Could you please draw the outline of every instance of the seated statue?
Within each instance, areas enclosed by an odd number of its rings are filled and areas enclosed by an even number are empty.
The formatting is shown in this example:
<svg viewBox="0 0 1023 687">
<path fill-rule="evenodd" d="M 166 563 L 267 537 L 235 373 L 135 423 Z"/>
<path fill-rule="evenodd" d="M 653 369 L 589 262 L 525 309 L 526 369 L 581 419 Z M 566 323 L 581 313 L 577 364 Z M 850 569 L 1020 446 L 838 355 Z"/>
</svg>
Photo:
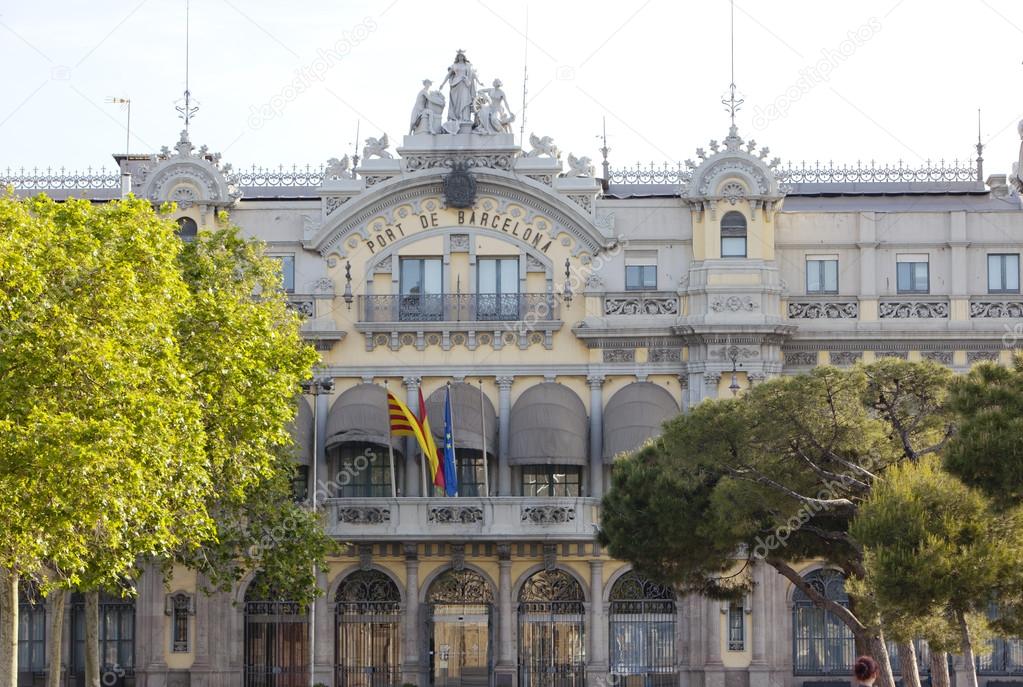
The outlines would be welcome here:
<svg viewBox="0 0 1023 687">
<path fill-rule="evenodd" d="M 417 95 L 410 122 L 410 133 L 414 134 L 427 133 L 435 134 L 444 132 L 442 127 L 443 123 L 442 115 L 445 101 L 443 94 L 435 90 L 429 90 L 432 85 L 432 80 L 427 79 L 423 82 L 423 88 Z"/>
<path fill-rule="evenodd" d="M 494 79 L 493 88 L 479 89 L 474 109 L 477 113 L 474 128 L 475 133 L 489 134 L 512 133 L 511 124 L 515 119 L 515 115 L 510 111 L 505 94 L 501 87 L 503 85 L 500 79 Z"/>
</svg>

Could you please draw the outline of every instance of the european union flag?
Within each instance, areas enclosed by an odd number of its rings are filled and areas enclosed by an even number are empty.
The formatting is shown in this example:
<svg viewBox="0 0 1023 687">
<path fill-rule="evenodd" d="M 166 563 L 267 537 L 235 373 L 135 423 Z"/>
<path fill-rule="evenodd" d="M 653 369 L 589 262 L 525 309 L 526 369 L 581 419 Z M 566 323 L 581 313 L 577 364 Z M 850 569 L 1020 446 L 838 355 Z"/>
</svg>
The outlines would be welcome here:
<svg viewBox="0 0 1023 687">
<path fill-rule="evenodd" d="M 446 388 L 444 419 L 445 424 L 444 431 L 443 466 L 445 485 L 445 492 L 447 496 L 456 496 L 458 489 L 453 438 L 453 426 L 450 387 Z"/>
</svg>

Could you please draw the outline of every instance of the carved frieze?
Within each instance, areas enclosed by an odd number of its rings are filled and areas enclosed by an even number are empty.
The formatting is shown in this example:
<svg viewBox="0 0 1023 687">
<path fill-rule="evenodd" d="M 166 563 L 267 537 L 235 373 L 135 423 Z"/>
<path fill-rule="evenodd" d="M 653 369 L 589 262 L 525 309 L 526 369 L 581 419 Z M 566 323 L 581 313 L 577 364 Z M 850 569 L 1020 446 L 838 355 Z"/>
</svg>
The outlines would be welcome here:
<svg viewBox="0 0 1023 687">
<path fill-rule="evenodd" d="M 943 365 L 950 366 L 953 361 L 953 351 L 925 351 L 921 353 L 923 359 L 935 362 Z"/>
<path fill-rule="evenodd" d="M 1019 318 L 1023 317 L 1023 301 L 979 301 L 970 303 L 970 318 Z"/>
<path fill-rule="evenodd" d="M 526 523 L 543 525 L 550 524 L 566 523 L 574 521 L 576 516 L 575 508 L 567 506 L 552 506 L 528 506 L 523 508 L 521 514 L 521 522 Z"/>
<path fill-rule="evenodd" d="M 942 301 L 884 301 L 879 304 L 879 318 L 884 319 L 916 319 L 949 318 L 949 303 Z"/>
<path fill-rule="evenodd" d="M 971 351 L 967 352 L 967 363 L 971 365 L 980 362 L 997 362 L 999 354 L 998 351 L 989 350 L 987 351 Z"/>
<path fill-rule="evenodd" d="M 379 524 L 390 522 L 391 512 L 389 508 L 383 507 L 366 506 L 362 507 L 356 506 L 350 507 L 342 507 L 338 509 L 338 522 L 349 524 Z"/>
<path fill-rule="evenodd" d="M 818 355 L 816 351 L 785 351 L 785 366 L 816 366 L 818 359 Z"/>
<path fill-rule="evenodd" d="M 603 349 L 603 361 L 609 363 L 628 363 L 635 362 L 635 349 L 616 348 L 618 349 Z"/>
<path fill-rule="evenodd" d="M 466 524 L 479 523 L 483 522 L 483 513 L 482 508 L 474 506 L 440 506 L 436 507 L 431 507 L 428 514 L 428 521 L 433 523 L 444 524 Z"/>
<path fill-rule="evenodd" d="M 679 300 L 677 295 L 657 294 L 644 294 L 638 293 L 634 295 L 626 295 L 618 294 L 604 298 L 604 315 L 677 315 L 679 311 Z"/>
<path fill-rule="evenodd" d="M 711 301 L 710 308 L 716 312 L 752 312 L 759 309 L 759 304 L 750 297 L 743 297 L 733 296 L 715 298 Z"/>
<path fill-rule="evenodd" d="M 830 354 L 830 360 L 832 365 L 839 366 L 853 365 L 862 355 L 860 352 L 852 351 L 832 351 Z"/>
<path fill-rule="evenodd" d="M 858 315 L 858 302 L 824 301 L 807 301 L 805 302 L 788 302 L 787 312 L 790 319 L 856 319 Z"/>
</svg>

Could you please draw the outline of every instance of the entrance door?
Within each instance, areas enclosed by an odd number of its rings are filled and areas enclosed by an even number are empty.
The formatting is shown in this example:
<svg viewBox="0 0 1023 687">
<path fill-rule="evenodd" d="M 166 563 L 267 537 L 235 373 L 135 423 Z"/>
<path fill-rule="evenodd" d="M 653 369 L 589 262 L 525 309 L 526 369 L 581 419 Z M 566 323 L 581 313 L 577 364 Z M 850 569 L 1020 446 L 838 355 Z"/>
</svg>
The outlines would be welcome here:
<svg viewBox="0 0 1023 687">
<path fill-rule="evenodd" d="M 433 608 L 429 650 L 431 682 L 435 687 L 489 687 L 492 669 L 490 623 L 491 612 L 489 605 L 459 605 L 435 604 Z"/>
<path fill-rule="evenodd" d="M 578 582 L 564 570 L 555 570 L 537 572 L 527 580 L 520 591 L 519 616 L 519 687 L 585 687 L 585 645 L 583 591 Z"/>
</svg>

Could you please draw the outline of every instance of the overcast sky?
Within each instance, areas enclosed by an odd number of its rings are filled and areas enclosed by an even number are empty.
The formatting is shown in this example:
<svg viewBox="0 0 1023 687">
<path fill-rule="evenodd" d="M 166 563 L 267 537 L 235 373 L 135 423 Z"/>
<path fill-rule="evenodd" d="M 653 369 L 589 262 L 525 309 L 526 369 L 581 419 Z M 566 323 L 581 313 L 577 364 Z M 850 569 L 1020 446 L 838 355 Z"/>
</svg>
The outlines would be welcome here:
<svg viewBox="0 0 1023 687">
<path fill-rule="evenodd" d="M 599 159 L 601 120 L 606 117 L 612 167 L 694 158 L 694 149 L 727 135 L 728 117 L 720 102 L 729 85 L 729 3 L 725 0 L 538 1 L 308 0 L 191 0 L 191 90 L 200 107 L 192 123 L 192 140 L 222 154 L 234 166 L 319 163 L 353 150 L 357 125 L 363 138 L 386 133 L 399 144 L 423 78 L 439 83 L 458 48 L 464 49 L 485 82 L 501 77 L 511 106 L 522 117 L 523 64 L 529 64 L 526 134 L 551 135 L 562 150 Z M 784 160 L 887 161 L 975 157 L 977 107 L 983 108 L 986 173 L 1007 172 L 1020 147 L 1015 125 L 1023 116 L 1023 3 L 1018 0 L 862 0 L 850 2 L 737 0 L 735 6 L 735 79 L 744 103 L 736 116 L 741 134 L 767 146 Z M 17 3 L 0 4 L 0 64 L 4 64 L 0 119 L 0 166 L 110 166 L 112 153 L 124 150 L 126 112 L 104 100 L 112 96 L 132 98 L 131 152 L 148 153 L 175 142 L 182 125 L 174 108 L 184 89 L 185 0 L 105 0 Z"/>
</svg>

